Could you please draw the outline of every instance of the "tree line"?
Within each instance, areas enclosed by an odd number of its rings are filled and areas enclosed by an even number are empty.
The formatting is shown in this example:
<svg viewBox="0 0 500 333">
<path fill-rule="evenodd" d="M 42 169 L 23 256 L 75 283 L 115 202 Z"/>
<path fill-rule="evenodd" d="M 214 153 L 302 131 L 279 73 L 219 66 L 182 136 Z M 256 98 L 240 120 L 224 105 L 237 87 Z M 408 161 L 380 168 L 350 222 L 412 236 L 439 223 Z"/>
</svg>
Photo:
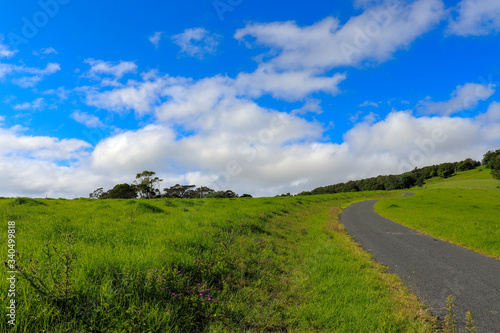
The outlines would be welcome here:
<svg viewBox="0 0 500 333">
<path fill-rule="evenodd" d="M 145 171 L 137 174 L 135 180 L 130 184 L 127 183 L 115 185 L 112 189 L 105 191 L 102 187 L 89 194 L 89 198 L 94 199 L 126 199 L 143 198 L 147 199 L 160 198 L 182 198 L 186 199 L 203 198 L 237 198 L 241 196 L 231 190 L 221 191 L 216 191 L 204 186 L 196 187 L 196 185 L 183 185 L 177 184 L 168 188 L 165 188 L 160 192 L 160 183 L 164 180 L 154 176 L 157 174 L 153 171 Z M 241 197 L 253 197 L 248 194 L 243 194 Z"/>
<path fill-rule="evenodd" d="M 422 187 L 425 185 L 425 181 L 431 178 L 438 176 L 442 178 L 449 178 L 459 171 L 464 171 L 471 170 L 483 165 L 492 170 L 493 177 L 500 180 L 500 149 L 495 151 L 488 151 L 483 157 L 482 163 L 469 158 L 459 162 L 447 163 L 419 168 L 416 168 L 412 171 L 397 175 L 382 175 L 375 177 L 320 187 L 316 188 L 311 191 L 303 191 L 297 195 L 307 195 L 348 192 L 384 190 L 390 190 L 407 189 L 415 186 Z"/>
</svg>

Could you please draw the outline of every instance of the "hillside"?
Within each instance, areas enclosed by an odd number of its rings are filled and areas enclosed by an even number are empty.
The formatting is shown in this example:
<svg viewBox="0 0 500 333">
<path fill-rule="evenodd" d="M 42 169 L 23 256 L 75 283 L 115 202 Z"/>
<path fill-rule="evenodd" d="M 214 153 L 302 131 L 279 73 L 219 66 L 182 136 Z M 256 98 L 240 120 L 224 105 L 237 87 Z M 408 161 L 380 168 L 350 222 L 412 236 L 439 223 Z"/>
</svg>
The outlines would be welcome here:
<svg viewBox="0 0 500 333">
<path fill-rule="evenodd" d="M 488 189 L 492 190 L 500 188 L 500 181 L 493 178 L 490 170 L 483 166 L 476 169 L 463 172 L 457 172 L 457 174 L 449 178 L 444 179 L 440 177 L 435 177 L 426 181 L 425 188 L 432 189 Z"/>
</svg>

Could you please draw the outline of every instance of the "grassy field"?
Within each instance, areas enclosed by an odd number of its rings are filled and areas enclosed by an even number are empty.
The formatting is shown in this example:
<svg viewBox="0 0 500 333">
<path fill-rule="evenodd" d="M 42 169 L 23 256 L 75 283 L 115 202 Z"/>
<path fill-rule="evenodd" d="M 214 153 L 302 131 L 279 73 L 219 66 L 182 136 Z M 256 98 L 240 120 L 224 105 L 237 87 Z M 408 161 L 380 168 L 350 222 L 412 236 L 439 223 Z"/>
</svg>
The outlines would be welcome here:
<svg viewBox="0 0 500 333">
<path fill-rule="evenodd" d="M 417 195 L 409 197 L 393 199 L 384 199 L 375 204 L 375 210 L 384 217 L 433 236 L 465 247 L 472 250 L 500 259 L 500 190 L 496 189 L 489 190 L 471 189 L 445 189 L 449 186 L 460 186 L 466 182 L 471 186 L 481 186 L 482 179 L 471 178 L 435 183 L 436 189 L 411 189 Z M 479 172 L 471 172 L 468 176 L 477 177 Z M 499 184 L 499 180 L 492 180 Z M 444 189 L 439 189 L 442 185 Z"/>
<path fill-rule="evenodd" d="M 426 181 L 425 188 L 430 189 L 483 189 L 496 190 L 500 189 L 500 181 L 494 179 L 491 174 L 491 170 L 487 169 L 483 166 L 473 170 L 462 172 L 458 172 L 455 176 L 445 179 L 438 177 L 433 178 Z"/>
<path fill-rule="evenodd" d="M 434 330 L 435 321 L 406 289 L 398 278 L 389 274 L 345 234 L 337 219 L 341 209 L 354 201 L 394 195 L 388 191 L 303 197 L 244 199 L 163 200 L 66 200 L 0 199 L 1 240 L 5 249 L 3 257 L 7 261 L 7 221 L 15 221 L 15 245 L 17 249 L 16 324 L 10 332 L 330 332 L 429 332 Z M 8 304 L 6 268 L 0 277 L 2 304 Z M 6 306 L 1 306 L 0 332 L 6 332 L 9 327 Z"/>
</svg>

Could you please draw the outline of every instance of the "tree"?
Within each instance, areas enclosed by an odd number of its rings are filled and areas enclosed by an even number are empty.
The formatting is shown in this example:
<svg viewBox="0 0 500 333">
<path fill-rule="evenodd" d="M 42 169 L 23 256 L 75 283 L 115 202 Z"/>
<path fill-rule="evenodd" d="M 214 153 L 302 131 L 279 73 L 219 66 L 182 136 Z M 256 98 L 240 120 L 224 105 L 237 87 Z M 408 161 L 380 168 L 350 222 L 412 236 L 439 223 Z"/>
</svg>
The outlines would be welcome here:
<svg viewBox="0 0 500 333">
<path fill-rule="evenodd" d="M 455 172 L 455 163 L 444 163 L 439 165 L 438 174 L 439 177 L 446 178 L 451 177 Z"/>
<path fill-rule="evenodd" d="M 114 187 L 114 188 L 107 192 L 107 198 L 112 199 L 132 199 L 137 198 L 137 188 L 134 186 L 125 183 L 123 184 L 119 184 Z"/>
<path fill-rule="evenodd" d="M 214 190 L 204 186 L 201 186 L 194 191 L 196 195 L 196 198 L 202 198 L 209 194 L 214 192 Z"/>
<path fill-rule="evenodd" d="M 416 184 L 415 185 L 421 188 L 422 188 L 425 183 L 425 181 L 423 177 L 421 177 L 416 180 Z"/>
<path fill-rule="evenodd" d="M 500 180 L 500 155 L 497 155 L 494 162 L 490 164 L 492 165 L 491 169 L 491 173 L 494 178 Z"/>
<path fill-rule="evenodd" d="M 225 191 L 218 191 L 210 193 L 207 196 L 206 194 L 206 198 L 238 198 L 238 195 L 234 192 L 232 190 L 229 190 Z"/>
<path fill-rule="evenodd" d="M 97 189 L 93 192 L 89 194 L 89 198 L 92 199 L 98 199 L 102 197 L 100 196 L 102 196 L 104 192 L 102 187 L 101 187 Z"/>
<path fill-rule="evenodd" d="M 457 171 L 466 171 L 474 169 L 480 165 L 481 165 L 481 163 L 470 158 L 468 158 L 462 161 L 457 164 Z"/>
<path fill-rule="evenodd" d="M 156 173 L 152 171 L 146 171 L 146 170 L 141 173 L 138 173 L 134 182 L 134 186 L 136 187 L 139 194 L 141 198 L 149 198 L 147 199 L 154 198 L 160 195 L 159 183 L 164 180 L 157 177 L 153 177 Z"/>
<path fill-rule="evenodd" d="M 493 165 L 495 164 L 495 160 L 499 155 L 500 157 L 500 149 L 499 149 L 495 151 L 489 151 L 483 155 L 482 165 L 484 165 L 487 167 L 485 168 L 493 169 Z"/>
<path fill-rule="evenodd" d="M 196 185 L 181 185 L 177 184 L 169 188 L 164 188 L 165 195 L 164 196 L 168 198 L 194 198 L 196 195 L 194 189 Z"/>
</svg>

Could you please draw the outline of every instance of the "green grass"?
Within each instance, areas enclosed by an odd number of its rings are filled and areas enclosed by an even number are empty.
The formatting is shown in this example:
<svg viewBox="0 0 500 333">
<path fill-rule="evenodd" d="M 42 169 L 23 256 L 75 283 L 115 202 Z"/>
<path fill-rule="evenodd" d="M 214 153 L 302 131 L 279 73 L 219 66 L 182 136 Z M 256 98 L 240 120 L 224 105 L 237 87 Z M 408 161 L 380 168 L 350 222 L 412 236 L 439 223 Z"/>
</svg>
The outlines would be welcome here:
<svg viewBox="0 0 500 333">
<path fill-rule="evenodd" d="M 439 177 L 435 177 L 426 181 L 425 187 L 428 189 L 483 189 L 496 190 L 500 189 L 500 182 L 492 177 L 491 170 L 482 166 L 473 170 L 462 172 L 458 172 L 455 176 L 445 179 Z"/>
<path fill-rule="evenodd" d="M 393 199 L 384 199 L 375 204 L 375 210 L 384 217 L 433 236 L 465 247 L 472 250 L 500 259 L 500 222 L 499 218 L 500 204 L 500 190 L 456 189 L 434 189 L 410 190 L 417 194 L 415 196 Z M 442 184 L 450 184 L 453 182 L 443 182 Z M 468 180 L 459 180 L 458 183 Z"/>
<path fill-rule="evenodd" d="M 372 192 L 300 197 L 246 199 L 162 200 L 36 200 L 43 204 L 20 204 L 14 199 L 0 199 L 0 239 L 7 244 L 7 221 L 15 221 L 19 271 L 16 287 L 17 325 L 9 332 L 145 332 L 260 332 L 264 331 L 313 332 L 429 332 L 434 330 L 434 320 L 407 290 L 398 278 L 385 272 L 385 268 L 373 261 L 343 230 L 338 221 L 339 209 L 355 201 L 393 195 L 387 192 Z M 0 332 L 8 331 L 6 306 L 1 306 Z M 7 290 L 6 270 L 2 270 L 0 285 L 2 291 Z M 0 296 L 3 304 L 9 300 L 3 291 Z M 3 257 L 8 260 L 5 249 Z"/>
</svg>

